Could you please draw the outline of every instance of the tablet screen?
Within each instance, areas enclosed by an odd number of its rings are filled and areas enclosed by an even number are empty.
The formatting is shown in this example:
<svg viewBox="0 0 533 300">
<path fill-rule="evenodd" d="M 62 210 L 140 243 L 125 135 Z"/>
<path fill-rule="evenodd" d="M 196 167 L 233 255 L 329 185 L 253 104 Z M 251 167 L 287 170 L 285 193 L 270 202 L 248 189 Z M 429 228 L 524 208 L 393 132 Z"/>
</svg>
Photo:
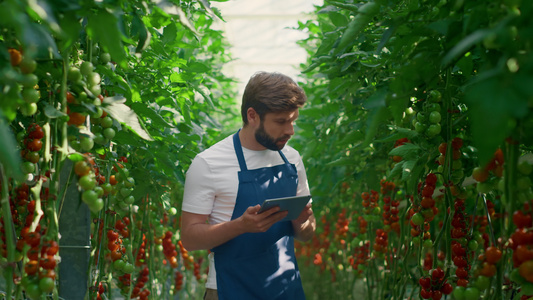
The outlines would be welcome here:
<svg viewBox="0 0 533 300">
<path fill-rule="evenodd" d="M 310 194 L 305 196 L 298 196 L 268 199 L 264 201 L 258 214 L 273 207 L 278 206 L 280 207 L 280 211 L 288 211 L 288 214 L 282 221 L 292 220 L 297 218 L 305 207 L 311 198 Z"/>
</svg>

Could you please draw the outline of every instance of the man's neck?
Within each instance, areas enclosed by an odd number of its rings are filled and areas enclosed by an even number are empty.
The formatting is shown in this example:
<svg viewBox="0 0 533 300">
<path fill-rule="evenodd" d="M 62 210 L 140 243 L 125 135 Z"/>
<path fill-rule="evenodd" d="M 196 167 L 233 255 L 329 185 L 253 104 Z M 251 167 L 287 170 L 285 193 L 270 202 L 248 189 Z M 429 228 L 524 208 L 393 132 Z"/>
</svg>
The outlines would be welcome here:
<svg viewBox="0 0 533 300">
<path fill-rule="evenodd" d="M 256 139 L 255 138 L 255 131 L 249 126 L 245 126 L 240 130 L 239 135 L 239 136 L 241 143 L 241 145 L 245 148 L 256 151 L 266 150 L 267 148 L 258 143 Z"/>
</svg>

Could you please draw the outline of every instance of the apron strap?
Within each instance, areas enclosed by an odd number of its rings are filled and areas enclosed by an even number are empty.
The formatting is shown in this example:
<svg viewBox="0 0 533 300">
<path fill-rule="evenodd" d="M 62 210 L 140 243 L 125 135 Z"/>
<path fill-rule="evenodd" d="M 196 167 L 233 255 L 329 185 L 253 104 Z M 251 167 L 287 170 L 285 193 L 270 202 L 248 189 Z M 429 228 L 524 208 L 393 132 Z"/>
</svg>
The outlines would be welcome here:
<svg viewBox="0 0 533 300">
<path fill-rule="evenodd" d="M 243 150 L 242 152 L 242 147 L 239 136 L 240 128 L 234 135 L 233 137 L 234 147 L 236 153 L 240 168 L 240 170 L 245 172 L 246 171 L 248 170 L 247 167 L 244 157 Z"/>
</svg>

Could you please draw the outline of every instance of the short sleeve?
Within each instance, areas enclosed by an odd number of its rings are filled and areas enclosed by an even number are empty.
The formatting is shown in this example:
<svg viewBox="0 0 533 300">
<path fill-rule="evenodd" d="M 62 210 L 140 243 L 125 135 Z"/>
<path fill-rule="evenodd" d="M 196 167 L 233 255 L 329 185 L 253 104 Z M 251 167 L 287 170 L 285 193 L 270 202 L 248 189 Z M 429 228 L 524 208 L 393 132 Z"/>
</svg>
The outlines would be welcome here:
<svg viewBox="0 0 533 300">
<path fill-rule="evenodd" d="M 303 162 L 300 156 L 299 155 L 298 161 L 296 165 L 298 176 L 299 181 L 298 184 L 297 191 L 297 195 L 309 195 L 310 193 L 306 172 Z"/>
<path fill-rule="evenodd" d="M 214 176 L 205 160 L 201 156 L 197 156 L 192 162 L 186 174 L 182 210 L 187 212 L 205 215 L 211 214 L 216 192 L 214 182 Z"/>
</svg>

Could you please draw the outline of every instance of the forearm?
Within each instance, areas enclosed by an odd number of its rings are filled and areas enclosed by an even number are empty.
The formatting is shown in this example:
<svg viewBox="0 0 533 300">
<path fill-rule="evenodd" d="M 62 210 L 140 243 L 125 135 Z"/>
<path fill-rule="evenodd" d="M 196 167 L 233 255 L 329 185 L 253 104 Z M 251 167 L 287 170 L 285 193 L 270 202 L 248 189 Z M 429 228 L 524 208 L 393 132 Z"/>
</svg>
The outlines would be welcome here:
<svg viewBox="0 0 533 300">
<path fill-rule="evenodd" d="M 240 223 L 240 219 L 235 219 L 235 220 L 213 225 L 205 223 L 200 223 L 192 224 L 182 228 L 181 235 L 182 244 L 186 249 L 190 251 L 208 249 L 218 246 L 236 237 L 244 232 L 244 231 Z"/>
<path fill-rule="evenodd" d="M 305 242 L 310 241 L 313 236 L 315 232 L 316 228 L 316 221 L 314 215 L 311 215 L 305 222 L 299 225 L 293 223 L 294 235 L 295 238 L 300 241 Z"/>
</svg>

